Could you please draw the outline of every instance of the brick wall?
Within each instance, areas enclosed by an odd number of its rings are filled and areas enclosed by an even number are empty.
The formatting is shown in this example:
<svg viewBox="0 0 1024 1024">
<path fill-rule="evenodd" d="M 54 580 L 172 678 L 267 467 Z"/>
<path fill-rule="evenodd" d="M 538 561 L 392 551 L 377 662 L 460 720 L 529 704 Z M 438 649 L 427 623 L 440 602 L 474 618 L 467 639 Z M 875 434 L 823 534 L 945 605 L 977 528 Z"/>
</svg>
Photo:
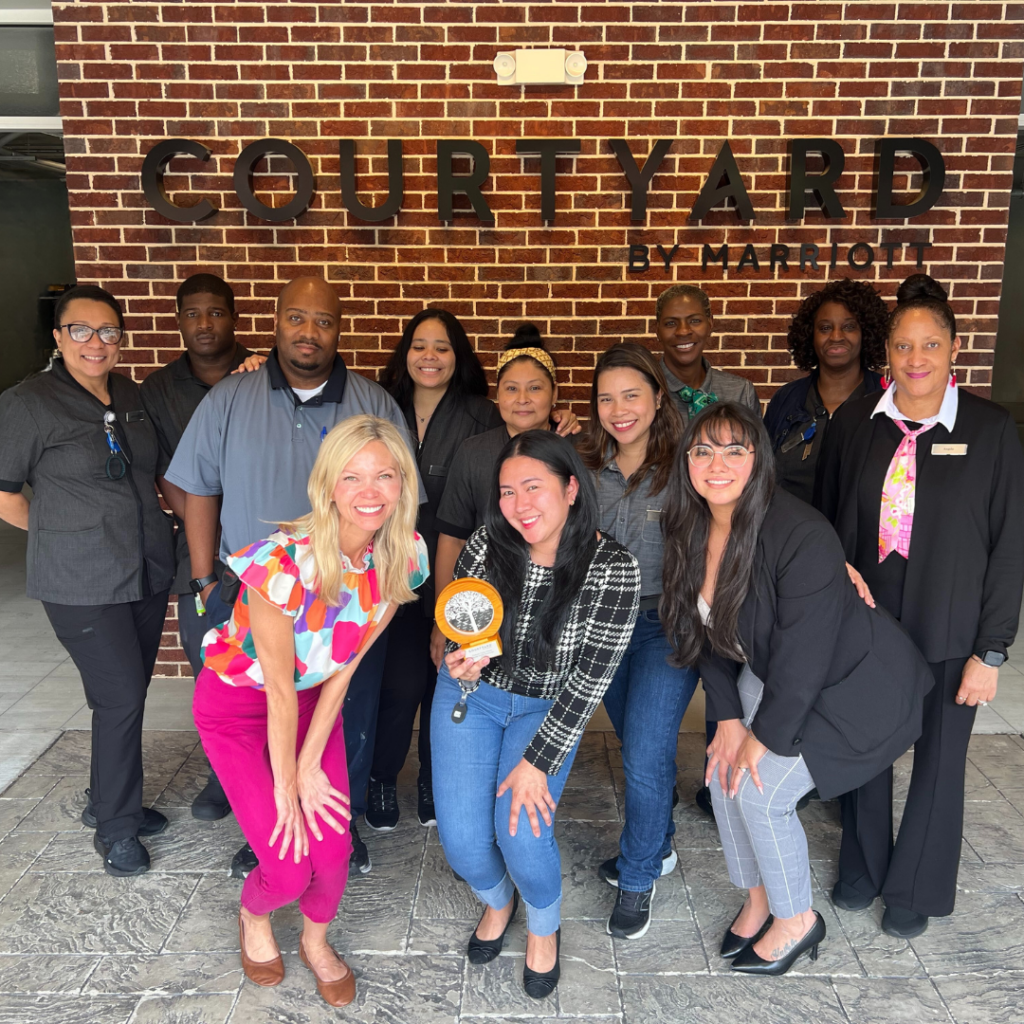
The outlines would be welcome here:
<svg viewBox="0 0 1024 1024">
<path fill-rule="evenodd" d="M 461 317 L 489 366 L 504 338 L 526 317 L 540 323 L 558 354 L 564 397 L 583 406 L 596 353 L 620 338 L 650 339 L 654 296 L 671 281 L 699 282 L 711 295 L 719 329 L 711 359 L 752 379 L 763 399 L 795 375 L 785 348 L 786 323 L 803 296 L 834 275 L 873 280 L 887 299 L 914 265 L 916 252 L 904 247 L 887 269 L 880 242 L 930 241 L 925 268 L 947 283 L 964 328 L 966 383 L 984 392 L 990 380 L 1024 55 L 1024 3 L 759 2 L 755 3 L 205 3 L 55 3 L 54 10 L 78 279 L 99 282 L 126 300 L 131 339 L 123 359 L 138 379 L 178 351 L 172 299 L 178 281 L 201 268 L 224 275 L 239 295 L 241 341 L 259 349 L 270 344 L 274 300 L 283 282 L 300 273 L 324 273 L 343 297 L 342 345 L 348 364 L 372 376 L 385 361 L 405 319 L 428 303 L 443 303 Z M 310 158 L 318 183 L 312 207 L 295 222 L 268 225 L 245 212 L 231 188 L 234 158 L 246 144 L 266 136 L 291 140 Z M 946 192 L 937 206 L 915 221 L 874 223 L 870 215 L 875 140 L 884 135 L 919 136 L 934 141 L 947 160 Z M 834 137 L 846 151 L 846 168 L 837 185 L 847 216 L 840 222 L 810 210 L 802 222 L 786 222 L 788 138 Z M 440 225 L 436 215 L 436 139 L 447 136 L 479 140 L 491 154 L 491 175 L 484 188 L 497 222 L 482 228 L 461 196 L 453 225 Z M 167 136 L 195 139 L 214 151 L 210 164 L 175 161 L 166 179 L 167 191 L 184 205 L 208 196 L 222 212 L 200 225 L 176 225 L 147 208 L 138 177 L 145 152 Z M 582 48 L 590 64 L 582 87 L 499 87 L 490 64 L 496 52 L 533 46 Z M 360 198 L 370 204 L 386 196 L 385 140 L 402 137 L 406 149 L 403 213 L 376 226 L 356 220 L 342 207 L 337 138 L 356 138 Z M 701 225 L 688 223 L 690 209 L 724 139 L 729 139 L 759 218 L 745 227 L 731 209 L 715 209 Z M 552 226 L 540 219 L 539 159 L 515 156 L 515 139 L 542 135 L 582 139 L 580 156 L 559 159 L 557 214 Z M 625 137 L 640 165 L 660 137 L 676 139 L 651 187 L 646 224 L 631 225 L 628 183 L 605 140 Z M 825 255 L 819 269 L 734 270 L 747 241 L 764 261 L 770 243 L 817 243 Z M 256 175 L 261 198 L 284 205 L 292 178 L 284 162 Z M 848 266 L 845 251 L 857 240 L 875 245 L 878 259 L 864 271 Z M 730 244 L 733 269 L 700 265 L 704 244 Z M 159 672 L 174 675 L 183 667 L 170 622 Z M 651 246 L 650 270 L 627 272 L 628 247 Z M 908 158 L 896 183 L 913 192 L 921 178 Z M 667 272 L 654 247 L 680 245 Z M 826 264 L 830 243 L 841 246 L 836 270 Z"/>
</svg>

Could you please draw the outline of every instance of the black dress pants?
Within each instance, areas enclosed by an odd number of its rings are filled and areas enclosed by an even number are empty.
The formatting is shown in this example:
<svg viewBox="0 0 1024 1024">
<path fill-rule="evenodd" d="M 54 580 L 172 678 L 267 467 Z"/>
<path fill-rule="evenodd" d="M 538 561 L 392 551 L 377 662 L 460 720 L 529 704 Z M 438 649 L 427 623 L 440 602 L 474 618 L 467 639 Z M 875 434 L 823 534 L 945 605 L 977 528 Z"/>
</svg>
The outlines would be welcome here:
<svg viewBox="0 0 1024 1024">
<path fill-rule="evenodd" d="M 907 801 L 898 836 L 893 844 L 892 803 L 892 767 L 868 783 L 840 798 L 843 830 L 839 861 L 839 879 L 867 897 L 881 894 L 886 904 L 933 918 L 953 913 L 962 836 L 966 755 L 977 709 L 955 703 L 966 658 L 930 664 L 936 684 L 924 699 L 923 732 L 915 744 L 913 771 Z"/>
<path fill-rule="evenodd" d="M 92 711 L 91 798 L 98 822 L 97 835 L 108 844 L 136 835 L 143 821 L 142 800 L 143 780 L 142 731 L 145 700 L 159 648 L 169 593 L 165 591 L 127 604 L 75 606 L 42 602 L 57 636 L 81 674 L 88 705 Z"/>
<path fill-rule="evenodd" d="M 353 821 L 367 810 L 367 791 L 374 751 L 381 686 L 388 639 L 393 627 L 389 625 L 366 653 L 352 677 L 342 709 L 352 815 Z"/>
<path fill-rule="evenodd" d="M 394 783 L 404 764 L 409 750 L 416 713 L 420 709 L 420 724 L 418 745 L 420 779 L 431 780 L 430 735 L 429 729 L 431 706 L 437 675 L 429 650 L 433 619 L 424 616 L 420 603 L 406 605 L 405 613 L 392 620 L 383 678 L 371 778 Z"/>
</svg>

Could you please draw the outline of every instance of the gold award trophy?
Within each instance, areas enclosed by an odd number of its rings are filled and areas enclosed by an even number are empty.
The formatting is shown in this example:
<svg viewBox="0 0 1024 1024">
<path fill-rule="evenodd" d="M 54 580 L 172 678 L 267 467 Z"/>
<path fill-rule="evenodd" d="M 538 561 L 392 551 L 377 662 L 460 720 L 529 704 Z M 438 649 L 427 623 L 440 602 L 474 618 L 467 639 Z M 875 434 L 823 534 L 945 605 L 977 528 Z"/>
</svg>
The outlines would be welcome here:
<svg viewBox="0 0 1024 1024">
<path fill-rule="evenodd" d="M 479 578 L 463 577 L 447 585 L 438 596 L 435 607 L 435 620 L 441 632 L 449 639 L 459 644 L 469 658 L 498 657 L 503 653 L 498 635 L 503 617 L 503 605 L 500 596 L 493 586 Z"/>
</svg>

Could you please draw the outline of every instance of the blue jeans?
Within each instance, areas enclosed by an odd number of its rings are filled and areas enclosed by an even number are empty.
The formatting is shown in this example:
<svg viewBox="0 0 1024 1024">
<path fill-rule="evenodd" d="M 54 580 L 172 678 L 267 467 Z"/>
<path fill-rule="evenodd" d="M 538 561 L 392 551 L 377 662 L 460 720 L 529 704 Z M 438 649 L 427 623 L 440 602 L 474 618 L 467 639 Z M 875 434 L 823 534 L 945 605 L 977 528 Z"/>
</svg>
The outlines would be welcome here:
<svg viewBox="0 0 1024 1024">
<path fill-rule="evenodd" d="M 538 815 L 542 836 L 535 838 L 525 809 L 520 812 L 516 836 L 509 835 L 511 791 L 496 799 L 498 786 L 519 762 L 554 702 L 513 694 L 483 682 L 467 697 L 467 715 L 459 725 L 451 721 L 452 710 L 462 694 L 459 686 L 442 665 L 437 681 L 432 707 L 431 732 L 434 801 L 440 840 L 450 867 L 467 881 L 477 898 L 494 909 L 506 907 L 517 887 L 526 907 L 528 930 L 538 936 L 553 934 L 559 927 L 562 894 L 560 853 L 552 829 Z M 577 751 L 575 746 L 558 773 L 547 778 L 549 793 L 558 801 Z"/>
<path fill-rule="evenodd" d="M 698 682 L 697 671 L 672 667 L 665 661 L 672 648 L 663 630 L 657 610 L 639 612 L 630 643 L 603 701 L 621 745 L 625 777 L 625 824 L 620 838 L 619 887 L 629 891 L 646 892 L 660 875 L 662 859 L 669 854 L 675 826 L 672 816 L 672 792 L 676 776 L 676 755 L 680 723 Z"/>
</svg>

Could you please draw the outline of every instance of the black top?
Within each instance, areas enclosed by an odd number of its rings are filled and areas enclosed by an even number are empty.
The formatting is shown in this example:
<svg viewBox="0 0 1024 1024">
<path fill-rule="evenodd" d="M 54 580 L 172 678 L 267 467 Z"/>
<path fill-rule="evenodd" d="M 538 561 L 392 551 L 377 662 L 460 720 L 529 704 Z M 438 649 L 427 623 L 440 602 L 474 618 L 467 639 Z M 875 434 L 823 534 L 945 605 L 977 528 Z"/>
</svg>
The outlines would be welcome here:
<svg viewBox="0 0 1024 1024">
<path fill-rule="evenodd" d="M 465 440 L 489 430 L 502 422 L 497 407 L 485 396 L 470 395 L 456 396 L 449 390 L 442 398 L 430 419 L 422 441 L 417 444 L 417 463 L 427 496 L 426 502 L 420 505 L 417 526 L 427 545 L 430 567 L 434 568 L 439 529 L 435 519 L 456 453 Z M 435 586 L 433 572 L 419 591 L 421 598 L 419 605 L 428 617 L 433 618 Z M 413 439 L 418 437 L 414 409 L 411 403 L 403 410 Z"/>
<path fill-rule="evenodd" d="M 777 482 L 788 491 L 808 503 L 812 502 L 816 467 L 831 417 L 821 399 L 817 385 L 820 372 L 816 369 L 807 376 L 791 382 L 779 389 L 773 397 L 764 416 L 765 425 L 771 439 L 777 467 Z M 862 381 L 844 401 L 850 401 L 881 390 L 881 375 L 872 371 L 865 371 Z"/>
<path fill-rule="evenodd" d="M 435 520 L 438 532 L 465 540 L 482 525 L 496 463 L 499 454 L 510 439 L 506 426 L 502 424 L 463 442 L 453 459 Z"/>
<path fill-rule="evenodd" d="M 26 481 L 34 490 L 29 513 L 26 592 L 29 597 L 54 603 L 77 606 L 131 602 L 169 588 L 174 572 L 171 518 L 161 510 L 154 485 L 159 452 L 156 434 L 142 404 L 138 386 L 124 375 L 111 371 L 108 382 L 111 404 L 107 407 L 73 378 L 59 358 L 50 370 L 39 373 L 0 395 L 0 489 L 18 494 Z M 107 472 L 109 450 L 103 416 L 109 410 L 116 414 L 115 434 L 130 464 L 122 479 L 110 479 Z"/>
<path fill-rule="evenodd" d="M 1004 653 L 1015 638 L 1024 586 L 1024 458 L 1014 422 L 1003 408 L 961 389 L 953 432 L 939 423 L 920 437 L 915 515 L 903 589 L 901 621 L 929 662 L 960 659 L 990 651 Z M 871 395 L 841 407 L 833 418 L 819 465 L 815 504 L 834 523 L 848 560 L 869 579 L 877 564 L 878 527 L 882 482 L 901 435 L 884 413 L 871 418 L 879 397 Z M 958 445 L 964 454 L 934 454 L 932 445 Z"/>
<path fill-rule="evenodd" d="M 923 697 L 933 684 L 932 672 L 908 636 L 886 611 L 867 607 L 848 578 L 843 550 L 834 531 L 821 514 L 783 490 L 777 488 L 759 532 L 750 589 L 741 608 L 738 631 L 752 671 L 764 684 L 763 696 L 750 727 L 757 739 L 780 756 L 803 756 L 821 796 L 827 799 L 865 784 L 904 753 L 921 733 Z M 708 644 L 698 664 L 706 692 L 708 720 L 744 718 L 736 683 L 743 664 L 712 652 Z"/>
<path fill-rule="evenodd" d="M 169 465 L 183 433 L 198 405 L 212 387 L 194 375 L 188 353 L 184 352 L 180 357 L 150 374 L 140 385 L 141 398 L 155 429 L 159 445 L 157 476 L 163 476 Z M 190 593 L 188 584 L 192 574 L 184 524 L 175 517 L 177 527 L 175 539 L 176 574 L 171 589 L 176 594 Z M 237 342 L 229 373 L 238 368 L 251 353 Z M 221 574 L 224 565 L 218 561 L 216 566 L 217 576 Z"/>
</svg>

